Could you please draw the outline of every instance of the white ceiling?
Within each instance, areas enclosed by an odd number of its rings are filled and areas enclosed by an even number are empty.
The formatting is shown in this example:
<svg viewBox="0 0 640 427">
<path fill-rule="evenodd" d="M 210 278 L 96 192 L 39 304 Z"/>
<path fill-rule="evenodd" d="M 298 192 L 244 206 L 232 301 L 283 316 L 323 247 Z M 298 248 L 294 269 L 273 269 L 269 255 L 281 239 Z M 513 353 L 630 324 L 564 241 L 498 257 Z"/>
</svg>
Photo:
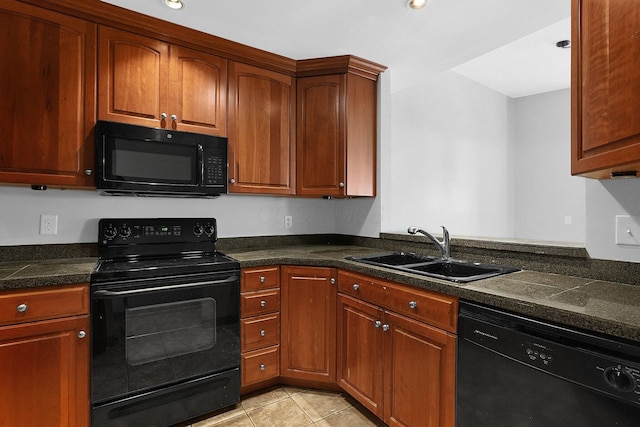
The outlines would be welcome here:
<svg viewBox="0 0 640 427">
<path fill-rule="evenodd" d="M 490 66 L 496 71 L 488 73 L 501 76 L 498 81 L 522 74 L 519 85 L 531 85 L 540 73 L 533 66 L 542 63 L 548 72 L 557 66 L 559 74 L 565 73 L 568 88 L 567 60 L 556 61 L 548 56 L 557 54 L 555 41 L 542 38 L 523 39 L 527 35 L 556 24 L 570 16 L 570 0 L 431 0 L 422 10 L 410 10 L 404 0 L 183 0 L 186 6 L 177 12 L 164 6 L 162 0 L 102 0 L 109 3 L 294 59 L 351 54 L 388 66 L 392 92 L 399 91 L 492 51 L 491 65 L 486 62 L 476 66 L 466 65 L 457 70 L 462 74 L 481 82 Z M 553 54 L 535 44 L 550 42 L 555 50 Z M 515 66 L 510 62 L 514 50 L 521 57 Z M 514 48 L 497 49 L 523 38 Z M 491 87 L 499 91 L 504 90 L 494 82 Z M 556 90 L 545 86 L 534 91 Z"/>
</svg>

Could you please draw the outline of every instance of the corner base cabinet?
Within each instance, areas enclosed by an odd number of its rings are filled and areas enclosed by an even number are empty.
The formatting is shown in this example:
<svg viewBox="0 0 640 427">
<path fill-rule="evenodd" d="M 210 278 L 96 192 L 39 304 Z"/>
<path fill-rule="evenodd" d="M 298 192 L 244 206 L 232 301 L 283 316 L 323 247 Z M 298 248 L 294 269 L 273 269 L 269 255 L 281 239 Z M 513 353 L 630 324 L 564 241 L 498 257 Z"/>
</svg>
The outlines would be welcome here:
<svg viewBox="0 0 640 427">
<path fill-rule="evenodd" d="M 451 297 L 374 279 L 351 273 L 341 272 L 339 280 L 338 313 L 338 385 L 390 426 L 410 426 L 449 427 L 454 425 L 455 397 L 455 364 L 457 300 Z"/>
<path fill-rule="evenodd" d="M 0 427 L 87 427 L 89 423 L 89 318 L 88 285 L 74 285 L 65 287 L 23 291 L 13 291 L 0 294 L 0 364 L 2 371 L 0 386 Z"/>
<path fill-rule="evenodd" d="M 336 269 L 320 267 L 300 267 L 282 266 L 282 339 L 281 374 L 283 378 L 313 381 L 317 383 L 334 384 L 336 379 L 336 321 L 337 273 Z"/>
<path fill-rule="evenodd" d="M 637 114 L 640 109 L 640 8 L 635 0 L 606 1 L 602 0 L 572 0 L 572 174 L 595 178 L 607 178 L 619 176 L 637 176 L 640 171 L 640 121 Z"/>
</svg>

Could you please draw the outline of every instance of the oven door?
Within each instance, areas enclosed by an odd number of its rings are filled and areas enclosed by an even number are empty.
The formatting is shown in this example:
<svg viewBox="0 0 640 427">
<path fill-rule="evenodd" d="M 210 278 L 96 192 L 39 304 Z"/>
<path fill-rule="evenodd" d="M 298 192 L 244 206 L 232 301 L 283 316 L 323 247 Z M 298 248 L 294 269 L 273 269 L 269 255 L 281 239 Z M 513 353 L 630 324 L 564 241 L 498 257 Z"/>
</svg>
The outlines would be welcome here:
<svg viewBox="0 0 640 427">
<path fill-rule="evenodd" d="M 108 425 L 122 425 L 112 422 L 123 414 L 142 413 L 148 423 L 147 412 L 167 421 L 173 416 L 184 419 L 191 418 L 234 403 L 239 400 L 240 341 L 239 336 L 239 271 L 233 271 L 189 278 L 142 280 L 126 283 L 92 284 L 92 400 L 94 425 L 102 425 L 101 419 L 112 419 Z M 188 403 L 186 397 L 194 395 L 197 388 L 202 391 L 200 400 L 210 402 L 219 398 L 219 403 L 209 403 L 182 416 L 176 415 L 175 402 L 163 410 L 168 401 L 180 400 L 179 404 L 200 405 L 195 402 Z M 130 424 L 136 418 L 124 417 L 123 425 Z M 202 379 L 212 380 L 211 384 L 197 384 Z M 135 399 L 141 399 L 140 408 L 135 408 Z M 167 392 L 175 390 L 173 399 Z"/>
</svg>

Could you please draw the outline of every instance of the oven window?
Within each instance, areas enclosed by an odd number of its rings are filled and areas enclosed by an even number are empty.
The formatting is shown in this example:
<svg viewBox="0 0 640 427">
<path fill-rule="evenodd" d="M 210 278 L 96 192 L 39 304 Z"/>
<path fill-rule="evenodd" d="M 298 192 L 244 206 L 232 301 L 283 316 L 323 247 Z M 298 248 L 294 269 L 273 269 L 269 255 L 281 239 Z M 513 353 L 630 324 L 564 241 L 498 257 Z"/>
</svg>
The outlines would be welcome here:
<svg viewBox="0 0 640 427">
<path fill-rule="evenodd" d="M 210 297 L 180 302 L 166 303 L 126 309 L 125 313 L 126 319 L 126 359 L 128 365 L 135 366 L 211 349 L 216 344 L 216 301 Z"/>
</svg>

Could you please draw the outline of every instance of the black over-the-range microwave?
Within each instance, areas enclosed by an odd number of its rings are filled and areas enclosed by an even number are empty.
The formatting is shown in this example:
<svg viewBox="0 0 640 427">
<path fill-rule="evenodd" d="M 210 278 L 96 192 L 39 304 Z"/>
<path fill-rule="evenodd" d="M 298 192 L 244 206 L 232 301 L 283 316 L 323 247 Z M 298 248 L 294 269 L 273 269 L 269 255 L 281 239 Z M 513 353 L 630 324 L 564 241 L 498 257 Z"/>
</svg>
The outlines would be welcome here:
<svg viewBox="0 0 640 427">
<path fill-rule="evenodd" d="M 98 121 L 95 128 L 96 178 L 96 187 L 104 194 L 123 195 L 183 197 L 214 197 L 227 192 L 228 158 L 228 138 L 193 133 L 104 121 Z"/>
</svg>

